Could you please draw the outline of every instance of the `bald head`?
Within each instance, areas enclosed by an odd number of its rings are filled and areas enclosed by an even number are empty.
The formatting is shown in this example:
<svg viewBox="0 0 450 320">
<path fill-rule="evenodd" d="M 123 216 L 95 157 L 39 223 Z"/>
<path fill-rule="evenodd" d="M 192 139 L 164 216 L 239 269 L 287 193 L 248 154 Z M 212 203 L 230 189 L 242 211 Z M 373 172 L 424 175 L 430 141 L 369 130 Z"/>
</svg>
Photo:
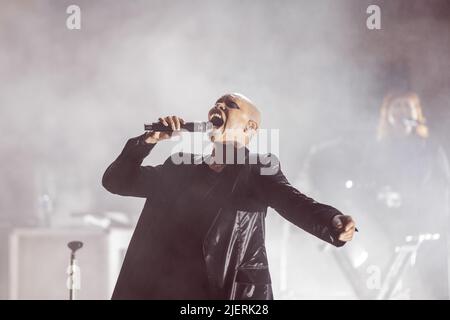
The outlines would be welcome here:
<svg viewBox="0 0 450 320">
<path fill-rule="evenodd" d="M 261 114 L 260 112 L 253 102 L 247 97 L 242 94 L 238 93 L 231 93 L 224 96 L 229 96 L 233 98 L 234 100 L 248 116 L 249 120 L 251 120 L 255 122 L 258 129 L 260 126 L 261 118 Z"/>
<path fill-rule="evenodd" d="M 223 124 L 216 127 L 212 135 L 212 141 L 235 141 L 239 140 L 247 144 L 260 126 L 261 120 L 261 116 L 260 112 L 251 100 L 245 96 L 239 93 L 227 93 L 219 98 L 216 102 L 214 107 L 209 111 L 209 120 L 213 117 L 221 117 L 223 120 Z"/>
</svg>

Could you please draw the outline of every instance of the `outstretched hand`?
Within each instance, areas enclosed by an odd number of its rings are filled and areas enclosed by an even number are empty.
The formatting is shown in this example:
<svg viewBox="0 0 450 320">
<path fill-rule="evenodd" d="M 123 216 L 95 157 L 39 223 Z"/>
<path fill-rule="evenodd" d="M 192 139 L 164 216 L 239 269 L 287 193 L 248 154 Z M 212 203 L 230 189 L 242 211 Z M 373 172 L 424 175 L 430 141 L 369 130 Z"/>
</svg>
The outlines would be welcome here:
<svg viewBox="0 0 450 320">
<path fill-rule="evenodd" d="M 348 215 L 338 215 L 333 218 L 332 223 L 333 227 L 339 232 L 339 240 L 344 242 L 351 241 L 355 232 L 356 226 L 354 221 L 352 217 Z"/>
</svg>

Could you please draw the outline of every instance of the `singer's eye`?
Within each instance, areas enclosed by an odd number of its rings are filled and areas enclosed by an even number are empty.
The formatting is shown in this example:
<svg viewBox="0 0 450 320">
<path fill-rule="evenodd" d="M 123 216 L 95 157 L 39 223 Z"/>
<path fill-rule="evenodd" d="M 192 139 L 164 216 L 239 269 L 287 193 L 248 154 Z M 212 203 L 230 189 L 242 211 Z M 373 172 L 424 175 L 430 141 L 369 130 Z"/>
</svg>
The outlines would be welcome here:
<svg viewBox="0 0 450 320">
<path fill-rule="evenodd" d="M 231 101 L 227 101 L 227 104 L 226 102 L 227 107 L 234 109 L 240 109 L 239 107 L 235 102 Z"/>
<path fill-rule="evenodd" d="M 221 98 L 216 101 L 216 105 L 220 103 L 224 103 L 227 108 L 234 109 L 240 109 L 239 105 L 233 101 L 230 97 L 226 96 Z"/>
</svg>

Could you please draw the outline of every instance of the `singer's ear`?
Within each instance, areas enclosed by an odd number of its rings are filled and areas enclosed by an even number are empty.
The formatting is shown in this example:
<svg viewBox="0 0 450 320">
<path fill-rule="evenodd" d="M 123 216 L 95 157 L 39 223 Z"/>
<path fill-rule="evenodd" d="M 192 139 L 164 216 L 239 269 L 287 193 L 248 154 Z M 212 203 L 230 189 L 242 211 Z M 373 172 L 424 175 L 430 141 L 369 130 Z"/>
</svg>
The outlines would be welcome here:
<svg viewBox="0 0 450 320">
<path fill-rule="evenodd" d="M 258 127 L 257 123 L 255 121 L 251 120 L 249 120 L 246 126 L 245 131 L 252 130 L 255 132 L 257 131 Z"/>
</svg>

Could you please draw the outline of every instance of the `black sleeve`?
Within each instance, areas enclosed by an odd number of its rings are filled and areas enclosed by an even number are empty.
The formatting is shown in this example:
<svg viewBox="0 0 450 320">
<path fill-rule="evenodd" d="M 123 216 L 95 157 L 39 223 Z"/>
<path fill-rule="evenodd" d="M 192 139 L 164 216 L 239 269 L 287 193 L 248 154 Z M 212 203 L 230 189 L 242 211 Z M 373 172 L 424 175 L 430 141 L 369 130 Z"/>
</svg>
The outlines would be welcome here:
<svg viewBox="0 0 450 320">
<path fill-rule="evenodd" d="M 263 161 L 265 164 L 258 166 L 260 172 L 256 172 L 259 182 L 259 186 L 268 205 L 276 210 L 279 214 L 292 223 L 313 235 L 325 241 L 338 247 L 342 246 L 346 243 L 338 240 L 338 233 L 332 226 L 332 220 L 334 216 L 342 214 L 340 211 L 331 206 L 320 203 L 305 195 L 291 185 L 282 172 L 278 158 L 272 155 L 267 155 Z"/>
<path fill-rule="evenodd" d="M 129 139 L 126 144 L 123 150 L 116 160 L 106 169 L 102 179 L 102 184 L 106 189 L 112 193 L 125 196 L 144 197 L 146 198 L 155 194 L 162 181 L 162 169 L 163 165 L 154 166 L 141 166 L 143 159 L 148 155 L 156 144 L 148 144 L 144 142 L 144 135 Z"/>
</svg>

